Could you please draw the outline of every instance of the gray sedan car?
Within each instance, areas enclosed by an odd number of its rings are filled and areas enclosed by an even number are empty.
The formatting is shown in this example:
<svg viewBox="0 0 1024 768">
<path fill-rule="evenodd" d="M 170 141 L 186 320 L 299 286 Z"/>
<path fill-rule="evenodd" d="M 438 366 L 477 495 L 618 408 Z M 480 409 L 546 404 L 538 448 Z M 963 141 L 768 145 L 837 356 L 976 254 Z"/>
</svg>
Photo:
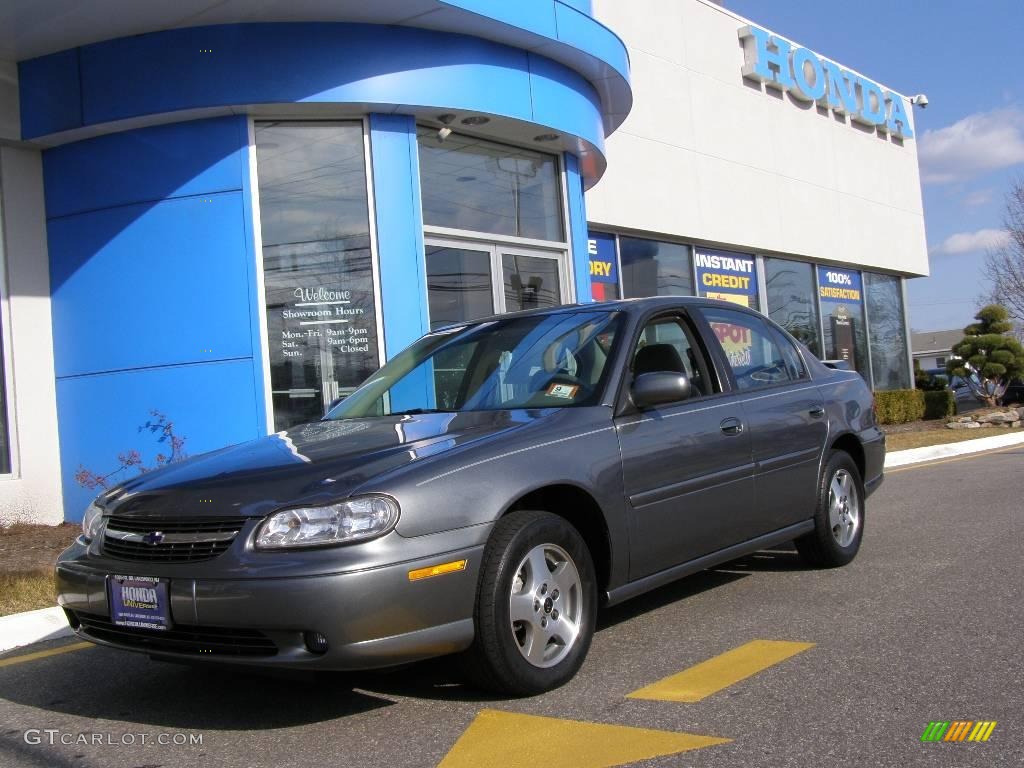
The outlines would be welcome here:
<svg viewBox="0 0 1024 768">
<path fill-rule="evenodd" d="M 661 298 L 558 308 L 495 317 L 432 332 L 395 357 L 321 421 L 193 458 L 126 482 L 98 497 L 83 517 L 83 535 L 57 562 L 59 601 L 82 639 L 160 658 L 313 669 L 382 668 L 449 653 L 464 653 L 467 672 L 481 685 L 514 694 L 532 694 L 563 684 L 577 672 L 588 652 L 599 606 L 617 603 L 681 577 L 788 540 L 814 566 L 840 566 L 855 558 L 864 529 L 865 499 L 882 481 L 885 438 L 875 423 L 871 393 L 857 373 L 828 369 L 770 320 L 741 306 L 698 299 Z"/>
</svg>

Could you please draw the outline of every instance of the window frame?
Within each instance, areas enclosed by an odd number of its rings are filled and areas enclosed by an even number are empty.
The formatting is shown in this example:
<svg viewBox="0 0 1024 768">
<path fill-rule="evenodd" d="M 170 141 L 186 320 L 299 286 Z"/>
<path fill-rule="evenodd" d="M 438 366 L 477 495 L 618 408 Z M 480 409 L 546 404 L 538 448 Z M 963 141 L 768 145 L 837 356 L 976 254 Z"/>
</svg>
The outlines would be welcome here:
<svg viewBox="0 0 1024 768">
<path fill-rule="evenodd" d="M 361 130 L 367 210 L 371 275 L 373 287 L 378 369 L 386 363 L 387 356 L 381 288 L 380 260 L 377 233 L 375 183 L 372 157 L 369 114 L 316 117 L 291 115 L 271 108 L 250 113 L 247 120 L 248 158 L 246 173 L 247 191 L 243 182 L 243 194 L 247 193 L 251 219 L 249 233 L 251 238 L 256 282 L 258 311 L 253 321 L 258 331 L 263 382 L 263 401 L 266 434 L 274 434 L 276 430 L 273 397 L 271 347 L 267 301 L 259 183 L 259 167 L 256 132 L 258 124 L 273 123 L 323 125 L 358 125 Z"/>
<path fill-rule="evenodd" d="M 0 357 L 2 361 L 0 368 L 0 384 L 3 388 L 3 423 L 0 428 L 6 432 L 6 436 L 9 465 L 6 472 L 0 472 L 0 481 L 21 479 L 20 448 L 17 419 L 16 400 L 11 322 L 12 316 L 8 286 L 6 239 L 6 227 L 4 199 L 4 180 L 3 167 L 0 165 Z"/>
<path fill-rule="evenodd" d="M 545 152 L 534 147 L 522 146 L 507 142 L 496 141 L 490 138 L 476 136 L 470 133 L 459 131 L 455 135 L 462 136 L 515 150 L 527 151 L 553 158 L 556 165 L 556 175 L 558 180 L 559 210 L 562 240 L 548 240 L 492 233 L 483 231 L 455 228 L 428 224 L 423 216 L 423 230 L 426 237 L 433 236 L 443 238 L 455 238 L 540 249 L 554 249 L 569 252 L 571 245 L 571 224 L 570 217 L 567 172 L 564 155 L 560 153 Z M 417 122 L 417 160 L 419 164 L 419 129 L 438 130 L 436 126 Z M 417 167 L 421 198 L 423 181 L 421 168 Z"/>
<path fill-rule="evenodd" d="M 731 382 L 722 379 L 721 370 L 708 347 L 708 342 L 700 321 L 694 315 L 690 307 L 654 309 L 639 317 L 629 336 L 629 342 L 620 349 L 622 371 L 619 379 L 618 390 L 615 394 L 615 413 L 617 417 L 636 412 L 629 395 L 634 378 L 633 371 L 633 362 L 639 340 L 648 326 L 662 319 L 673 319 L 681 325 L 691 342 L 702 356 L 709 382 L 714 390 L 710 394 L 692 397 L 673 403 L 668 403 L 659 407 L 670 408 L 682 406 L 695 402 L 707 402 L 731 394 Z"/>
<path fill-rule="evenodd" d="M 572 267 L 567 251 L 551 248 L 535 248 L 517 244 L 507 244 L 485 239 L 475 239 L 471 237 L 446 237 L 436 236 L 425 230 L 424 235 L 424 266 L 426 270 L 426 248 L 435 247 L 480 251 L 488 254 L 491 284 L 492 315 L 507 314 L 504 290 L 504 277 L 503 258 L 504 254 L 526 256 L 551 260 L 556 263 L 559 273 L 559 289 L 561 296 L 561 302 L 558 306 L 564 306 L 576 302 L 571 275 Z M 423 299 L 429 303 L 429 284 Z M 463 322 L 477 322 L 481 318 L 472 318 Z M 428 323 L 434 322 L 428 316 Z"/>
<path fill-rule="evenodd" d="M 792 379 L 782 382 L 776 382 L 745 389 L 740 387 L 732 366 L 727 359 L 723 348 L 716 335 L 706 312 L 718 310 L 749 316 L 755 322 L 762 322 L 767 329 L 769 338 L 778 346 L 781 339 L 774 338 L 780 330 L 771 319 L 753 310 L 742 307 L 697 305 L 694 314 L 700 317 L 702 332 L 705 336 L 705 343 L 711 348 L 716 364 L 720 368 L 719 379 L 724 371 L 732 393 L 743 396 L 811 382 L 809 367 L 797 349 L 798 357 L 803 363 L 805 371 L 805 378 Z M 788 362 L 786 366 L 787 372 L 791 373 Z M 789 341 L 783 335 L 781 340 Z"/>
</svg>

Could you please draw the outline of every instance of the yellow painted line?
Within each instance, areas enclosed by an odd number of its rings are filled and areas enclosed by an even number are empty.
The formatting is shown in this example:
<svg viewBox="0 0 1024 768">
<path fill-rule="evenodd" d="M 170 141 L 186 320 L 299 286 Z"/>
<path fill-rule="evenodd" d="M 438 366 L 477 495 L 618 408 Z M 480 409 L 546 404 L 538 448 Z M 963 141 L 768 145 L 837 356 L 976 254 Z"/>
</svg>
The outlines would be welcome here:
<svg viewBox="0 0 1024 768">
<path fill-rule="evenodd" d="M 2 659 L 0 659 L 0 667 L 4 667 L 37 660 L 74 651 L 95 647 L 94 644 L 86 642 L 79 642 L 50 649 Z"/>
<path fill-rule="evenodd" d="M 733 685 L 814 646 L 814 643 L 765 640 L 754 640 L 631 693 L 628 698 L 681 702 L 696 702 Z"/>
<path fill-rule="evenodd" d="M 442 761 L 437 768 L 533 768 L 548 764 L 570 765 L 574 768 L 607 768 L 727 743 L 731 739 L 616 725 L 599 724 L 483 709 L 477 716 Z"/>
<path fill-rule="evenodd" d="M 976 458 L 1017 450 L 1023 448 L 1023 444 L 994 449 L 955 456 L 896 467 L 884 471 L 886 475 L 904 471 L 929 467 L 957 461 L 961 461 Z"/>
</svg>

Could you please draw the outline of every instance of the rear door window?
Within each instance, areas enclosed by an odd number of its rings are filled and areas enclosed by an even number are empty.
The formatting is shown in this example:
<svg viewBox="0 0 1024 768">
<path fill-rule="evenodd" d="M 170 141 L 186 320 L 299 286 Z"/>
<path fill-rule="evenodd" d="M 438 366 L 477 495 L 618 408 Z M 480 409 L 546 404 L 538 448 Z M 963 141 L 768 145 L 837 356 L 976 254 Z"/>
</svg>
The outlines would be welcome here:
<svg viewBox="0 0 1024 768">
<path fill-rule="evenodd" d="M 796 380 L 799 374 L 792 361 L 788 360 L 773 329 L 763 320 L 754 315 L 728 309 L 704 307 L 700 310 L 708 322 L 734 376 L 738 389 L 742 391 L 774 386 Z"/>
</svg>

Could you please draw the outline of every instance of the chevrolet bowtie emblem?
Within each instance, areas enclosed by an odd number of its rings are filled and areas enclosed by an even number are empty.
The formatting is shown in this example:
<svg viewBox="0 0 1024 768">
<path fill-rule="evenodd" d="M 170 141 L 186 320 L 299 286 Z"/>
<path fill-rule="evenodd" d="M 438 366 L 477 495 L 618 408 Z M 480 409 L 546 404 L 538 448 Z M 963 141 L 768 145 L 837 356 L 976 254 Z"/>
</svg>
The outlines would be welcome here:
<svg viewBox="0 0 1024 768">
<path fill-rule="evenodd" d="M 143 536 L 142 541 L 147 544 L 152 545 L 160 544 L 164 538 L 164 533 L 160 531 L 154 531 Z"/>
</svg>

